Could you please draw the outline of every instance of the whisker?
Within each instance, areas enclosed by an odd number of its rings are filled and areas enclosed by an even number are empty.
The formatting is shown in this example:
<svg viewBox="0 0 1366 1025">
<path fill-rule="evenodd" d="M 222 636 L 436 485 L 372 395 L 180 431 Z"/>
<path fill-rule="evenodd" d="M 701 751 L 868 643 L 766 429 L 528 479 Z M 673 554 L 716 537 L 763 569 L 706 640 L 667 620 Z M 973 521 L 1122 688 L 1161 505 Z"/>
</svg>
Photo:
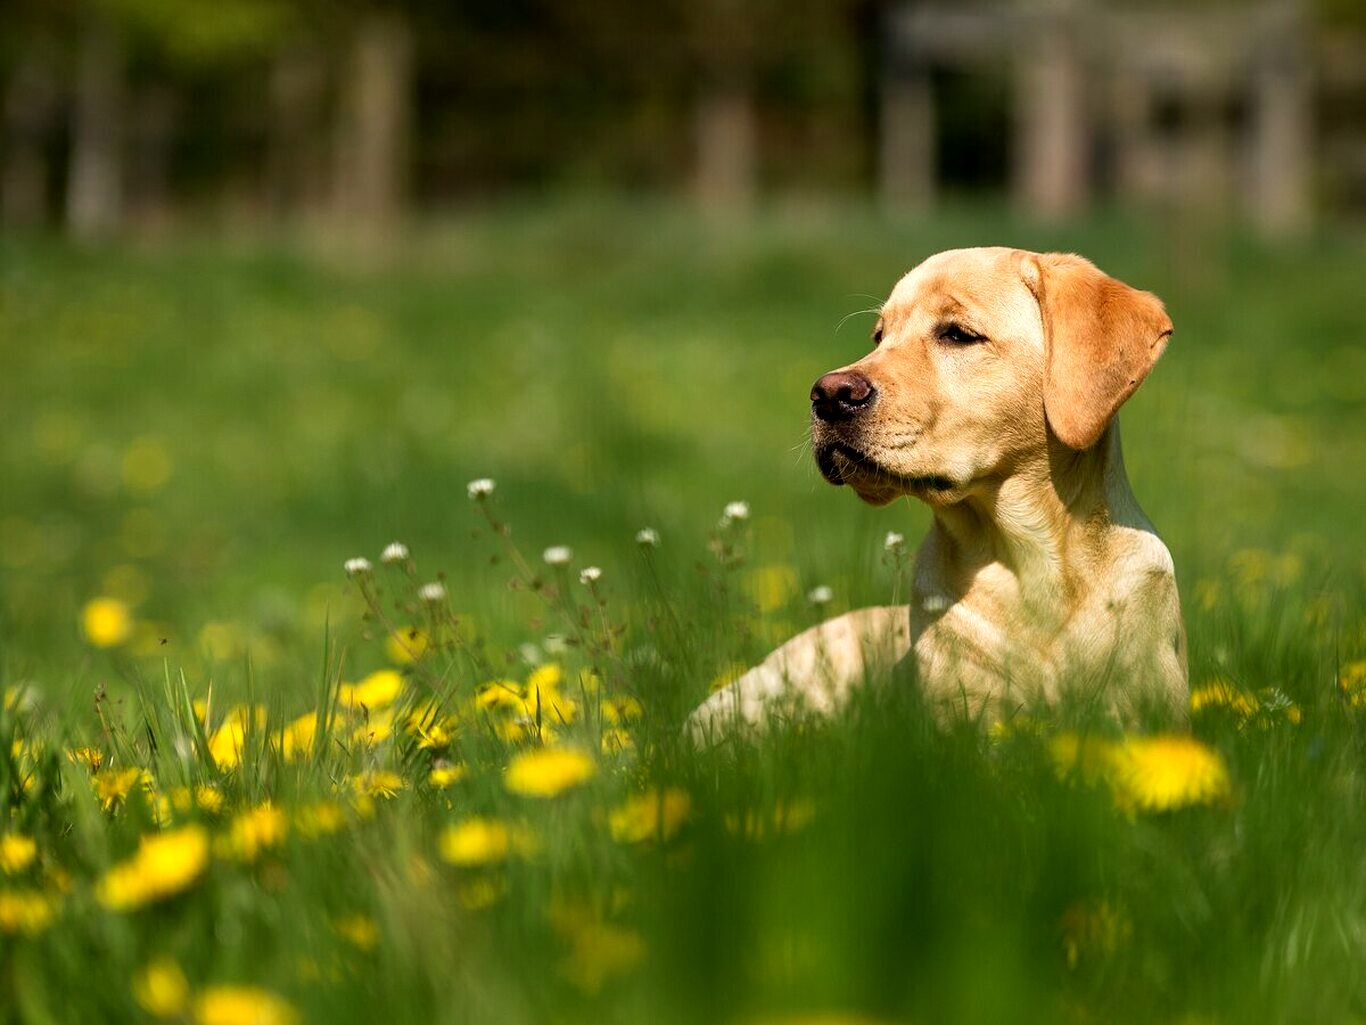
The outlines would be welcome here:
<svg viewBox="0 0 1366 1025">
<path fill-rule="evenodd" d="M 834 330 L 837 335 L 847 321 L 852 318 L 860 315 L 880 313 L 880 306 L 854 311 L 844 316 L 837 324 Z"/>
</svg>

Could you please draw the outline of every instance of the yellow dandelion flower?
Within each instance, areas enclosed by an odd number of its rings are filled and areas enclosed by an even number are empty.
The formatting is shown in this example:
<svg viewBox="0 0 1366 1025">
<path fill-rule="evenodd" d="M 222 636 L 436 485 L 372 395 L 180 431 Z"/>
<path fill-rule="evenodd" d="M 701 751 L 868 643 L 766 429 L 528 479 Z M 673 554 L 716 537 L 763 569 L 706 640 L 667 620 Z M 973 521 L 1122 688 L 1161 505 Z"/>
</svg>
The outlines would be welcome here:
<svg viewBox="0 0 1366 1025">
<path fill-rule="evenodd" d="M 135 767 L 116 770 L 112 769 L 99 771 L 91 779 L 92 788 L 106 811 L 121 803 L 138 783 L 144 780 L 145 772 Z"/>
<path fill-rule="evenodd" d="M 280 753 L 285 762 L 293 762 L 306 757 L 312 754 L 318 727 L 318 712 L 309 712 L 295 719 L 282 729 L 280 741 Z"/>
<path fill-rule="evenodd" d="M 352 738 L 355 743 L 371 747 L 375 746 L 390 738 L 393 733 L 393 712 L 391 708 L 366 716 L 360 724 L 353 730 Z"/>
<path fill-rule="evenodd" d="M 489 712 L 500 712 L 521 713 L 524 707 L 524 699 L 521 685 L 515 681 L 507 680 L 498 680 L 485 683 L 477 690 L 474 701 L 477 710 Z"/>
<path fill-rule="evenodd" d="M 613 838 L 619 842 L 634 843 L 657 839 L 668 839 L 677 833 L 690 814 L 692 800 L 685 791 L 671 788 L 663 791 L 652 791 L 632 796 L 610 813 L 609 826 Z"/>
<path fill-rule="evenodd" d="M 193 1002 L 193 1020 L 196 1025 L 294 1025 L 298 1020 L 298 1014 L 291 1005 L 280 997 L 268 991 L 254 987 L 221 985 L 205 988 Z"/>
<path fill-rule="evenodd" d="M 308 839 L 332 834 L 345 828 L 346 820 L 342 807 L 335 802 L 324 800 L 304 805 L 295 812 L 294 823 L 300 835 Z"/>
<path fill-rule="evenodd" d="M 369 674 L 357 684 L 340 684 L 338 691 L 338 701 L 345 708 L 355 710 L 363 707 L 373 712 L 390 706 L 397 698 L 403 690 L 403 677 L 398 671 L 390 669 L 383 669 Z"/>
<path fill-rule="evenodd" d="M 288 831 L 288 820 L 284 812 L 268 800 L 235 816 L 224 834 L 217 839 L 215 849 L 221 856 L 230 857 L 245 862 L 254 861 L 263 851 L 277 847 L 283 843 Z"/>
<path fill-rule="evenodd" d="M 338 935 L 363 951 L 370 952 L 378 946 L 379 938 L 379 929 L 374 919 L 367 915 L 357 913 L 333 921 L 333 928 Z"/>
<path fill-rule="evenodd" d="M 129 859 L 116 865 L 105 874 L 98 885 L 97 894 L 102 903 L 114 910 L 128 910 L 178 894 L 193 884 L 205 870 L 209 859 L 209 840 L 207 832 L 201 827 L 193 825 L 161 834 L 143 837 L 135 854 Z"/>
<path fill-rule="evenodd" d="M 508 744 L 514 744 L 526 739 L 529 734 L 528 726 L 524 721 L 513 719 L 499 719 L 492 723 L 494 734 L 501 740 Z"/>
<path fill-rule="evenodd" d="M 619 727 L 608 727 L 603 730 L 600 739 L 600 748 L 603 754 L 611 756 L 619 755 L 633 750 L 635 746 L 633 737 L 625 730 Z"/>
<path fill-rule="evenodd" d="M 546 691 L 558 690 L 563 680 L 563 672 L 560 665 L 552 662 L 536 667 L 529 675 L 526 682 L 526 691 L 529 695 L 539 689 Z"/>
<path fill-rule="evenodd" d="M 265 709 L 259 705 L 252 708 L 238 706 L 229 711 L 223 723 L 209 738 L 209 753 L 216 765 L 223 770 L 233 769 L 240 763 L 249 727 L 259 731 L 265 729 L 266 719 Z"/>
<path fill-rule="evenodd" d="M 99 770 L 103 763 L 103 754 L 98 749 L 91 747 L 79 747 L 70 749 L 66 753 L 68 760 L 74 764 L 84 766 L 89 772 L 93 773 Z"/>
<path fill-rule="evenodd" d="M 438 789 L 446 789 L 465 778 L 469 772 L 464 764 L 440 764 L 432 768 L 428 776 L 428 784 Z"/>
<path fill-rule="evenodd" d="M 0 935 L 11 935 L 20 934 L 31 935 L 41 932 L 49 926 L 56 914 L 56 906 L 52 898 L 40 891 L 28 889 L 0 889 Z"/>
<path fill-rule="evenodd" d="M 1181 735 L 1160 735 L 1151 737 L 1130 737 L 1117 747 L 1112 772 L 1117 801 L 1124 807 L 1132 807 L 1146 811 L 1166 811 L 1192 805 L 1212 803 L 1226 798 L 1231 793 L 1231 781 L 1222 755 L 1192 737 Z"/>
<path fill-rule="evenodd" d="M 411 664 L 421 658 L 428 648 L 429 638 L 427 631 L 417 626 L 406 626 L 393 631 L 385 641 L 385 652 L 390 661 L 399 665 Z"/>
<path fill-rule="evenodd" d="M 547 747 L 521 753 L 513 758 L 505 773 L 505 785 L 509 791 L 524 796 L 548 798 L 580 785 L 592 778 L 596 771 L 596 764 L 588 754 L 577 749 L 565 747 Z"/>
<path fill-rule="evenodd" d="M 436 722 L 417 731 L 419 749 L 435 751 L 443 750 L 448 747 L 454 739 L 454 734 L 447 724 L 442 722 Z"/>
<path fill-rule="evenodd" d="M 1049 752 L 1057 774 L 1061 779 L 1079 778 L 1088 785 L 1093 785 L 1107 780 L 1114 766 L 1117 746 L 1109 740 L 1093 736 L 1082 736 L 1069 731 L 1053 737 L 1049 743 Z"/>
<path fill-rule="evenodd" d="M 117 647 L 127 641 L 132 632 L 134 623 L 130 609 L 123 601 L 108 597 L 98 597 L 86 603 L 82 612 L 82 627 L 87 640 L 96 647 L 105 648 Z"/>
<path fill-rule="evenodd" d="M 512 852 L 527 853 L 534 846 L 530 835 L 525 830 L 511 826 L 500 820 L 482 817 L 472 817 L 446 827 L 440 837 L 438 846 L 440 855 L 445 861 L 460 867 L 473 867 L 503 862 Z"/>
<path fill-rule="evenodd" d="M 557 689 L 546 687 L 529 688 L 523 707 L 523 713 L 527 719 L 534 721 L 539 718 L 543 724 L 566 724 L 574 721 L 579 711 L 578 703 L 561 694 Z"/>
<path fill-rule="evenodd" d="M 224 798 L 221 792 L 209 785 L 201 785 L 193 789 L 184 786 L 172 788 L 169 794 L 169 803 L 178 815 L 188 815 L 194 808 L 214 816 L 223 809 Z"/>
<path fill-rule="evenodd" d="M 32 837 L 19 834 L 4 834 L 0 839 L 0 871 L 8 875 L 16 875 L 26 870 L 36 860 L 37 846 Z"/>
<path fill-rule="evenodd" d="M 411 710 L 406 720 L 405 729 L 409 734 L 417 737 L 419 747 L 426 750 L 441 750 L 449 746 L 454 739 L 460 723 L 459 716 L 445 714 L 440 706 L 434 702 L 425 702 Z"/>
<path fill-rule="evenodd" d="M 221 812 L 224 806 L 225 800 L 222 792 L 212 785 L 200 785 L 195 788 L 194 799 L 195 805 L 201 810 L 211 815 L 215 815 Z"/>
<path fill-rule="evenodd" d="M 349 783 L 356 793 L 364 796 L 392 799 L 406 786 L 401 776 L 391 770 L 372 770 L 351 776 Z"/>
<path fill-rule="evenodd" d="M 132 988 L 134 999 L 148 1013 L 159 1018 L 169 1018 L 179 1016 L 189 1003 L 190 986 L 184 974 L 177 963 L 169 957 L 159 957 L 146 965 L 134 978 Z"/>
<path fill-rule="evenodd" d="M 614 726 L 642 718 L 644 711 L 641 701 L 628 694 L 604 699 L 601 704 L 601 713 L 604 722 Z"/>
<path fill-rule="evenodd" d="M 1192 689 L 1190 696 L 1190 711 L 1195 715 L 1213 710 L 1229 712 L 1239 719 L 1247 719 L 1258 713 L 1259 705 L 1256 697 L 1242 690 L 1225 680 L 1215 679 Z"/>
</svg>

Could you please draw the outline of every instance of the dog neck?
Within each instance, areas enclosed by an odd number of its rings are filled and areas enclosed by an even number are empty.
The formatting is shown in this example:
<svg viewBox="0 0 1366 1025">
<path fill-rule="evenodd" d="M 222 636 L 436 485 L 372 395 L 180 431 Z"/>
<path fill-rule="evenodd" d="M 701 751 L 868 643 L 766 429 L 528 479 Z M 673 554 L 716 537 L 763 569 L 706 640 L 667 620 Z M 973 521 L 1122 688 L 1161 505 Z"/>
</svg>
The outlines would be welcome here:
<svg viewBox="0 0 1366 1025">
<path fill-rule="evenodd" d="M 1080 452 L 1069 449 L 1050 435 L 1046 450 L 1016 467 L 1005 477 L 980 484 L 960 503 L 935 509 L 936 525 L 943 535 L 943 551 L 952 579 L 968 583 L 987 566 L 1000 566 L 1016 578 L 1022 595 L 1028 600 L 1036 595 L 1042 604 L 1060 608 L 1057 597 L 1084 589 L 1103 559 L 1111 525 L 1141 516 L 1129 486 L 1123 463 L 1117 419 L 1092 448 Z"/>
</svg>

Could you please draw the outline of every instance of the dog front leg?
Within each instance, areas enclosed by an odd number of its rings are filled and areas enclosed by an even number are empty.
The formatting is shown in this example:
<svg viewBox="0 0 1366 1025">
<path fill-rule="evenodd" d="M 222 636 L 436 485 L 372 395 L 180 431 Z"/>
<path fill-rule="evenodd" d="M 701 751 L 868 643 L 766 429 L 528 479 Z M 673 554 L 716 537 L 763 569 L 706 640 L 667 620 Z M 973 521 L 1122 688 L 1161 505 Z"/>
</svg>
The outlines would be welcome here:
<svg viewBox="0 0 1366 1025">
<path fill-rule="evenodd" d="M 910 650 L 909 610 L 904 606 L 886 606 L 858 610 L 829 620 L 794 637 L 738 679 L 710 696 L 689 718 L 686 731 L 698 743 L 710 743 L 734 727 L 747 728 L 761 727 L 770 717 L 784 712 L 829 713 L 840 707 L 852 687 L 895 666 Z"/>
</svg>

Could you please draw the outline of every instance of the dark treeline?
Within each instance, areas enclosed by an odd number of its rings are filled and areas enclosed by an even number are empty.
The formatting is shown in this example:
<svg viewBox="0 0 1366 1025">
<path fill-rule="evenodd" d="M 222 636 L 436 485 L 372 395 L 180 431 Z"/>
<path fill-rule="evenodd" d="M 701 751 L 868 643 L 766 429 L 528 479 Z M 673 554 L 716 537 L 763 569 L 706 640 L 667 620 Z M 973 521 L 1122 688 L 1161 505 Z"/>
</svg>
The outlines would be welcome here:
<svg viewBox="0 0 1366 1025">
<path fill-rule="evenodd" d="M 219 204 L 268 216 L 337 215 L 383 222 L 410 202 L 433 203 L 508 190 L 560 184 L 699 191 L 710 206 L 740 205 L 765 183 L 826 188 L 859 188 L 870 176 L 871 64 L 877 63 L 876 0 L 655 0 L 647 5 L 607 0 L 474 0 L 373 4 L 294 0 L 5 0 L 0 43 L 4 217 L 12 225 L 61 220 L 77 235 L 101 234 L 128 220 L 161 218 L 185 206 Z"/>
<path fill-rule="evenodd" d="M 1360 33 L 1366 10 L 1357 0 L 1196 0 L 899 3 L 889 0 L 408 0 L 0 0 L 0 214 L 7 226 L 58 224 L 82 238 L 204 210 L 268 222 L 313 220 L 383 229 L 406 210 L 549 186 L 600 187 L 691 195 L 708 211 L 740 211 L 763 191 L 868 193 L 924 205 L 940 183 L 975 189 L 1010 189 L 1030 211 L 1073 212 L 1097 191 L 1136 198 L 1180 192 L 1196 207 L 1249 181 L 1243 208 L 1272 211 L 1277 222 L 1302 221 L 1313 193 L 1333 201 L 1365 197 L 1366 79 Z M 1140 48 L 1132 43 L 1154 16 L 1171 34 Z M 921 33 L 897 34 L 898 18 Z"/>
</svg>

